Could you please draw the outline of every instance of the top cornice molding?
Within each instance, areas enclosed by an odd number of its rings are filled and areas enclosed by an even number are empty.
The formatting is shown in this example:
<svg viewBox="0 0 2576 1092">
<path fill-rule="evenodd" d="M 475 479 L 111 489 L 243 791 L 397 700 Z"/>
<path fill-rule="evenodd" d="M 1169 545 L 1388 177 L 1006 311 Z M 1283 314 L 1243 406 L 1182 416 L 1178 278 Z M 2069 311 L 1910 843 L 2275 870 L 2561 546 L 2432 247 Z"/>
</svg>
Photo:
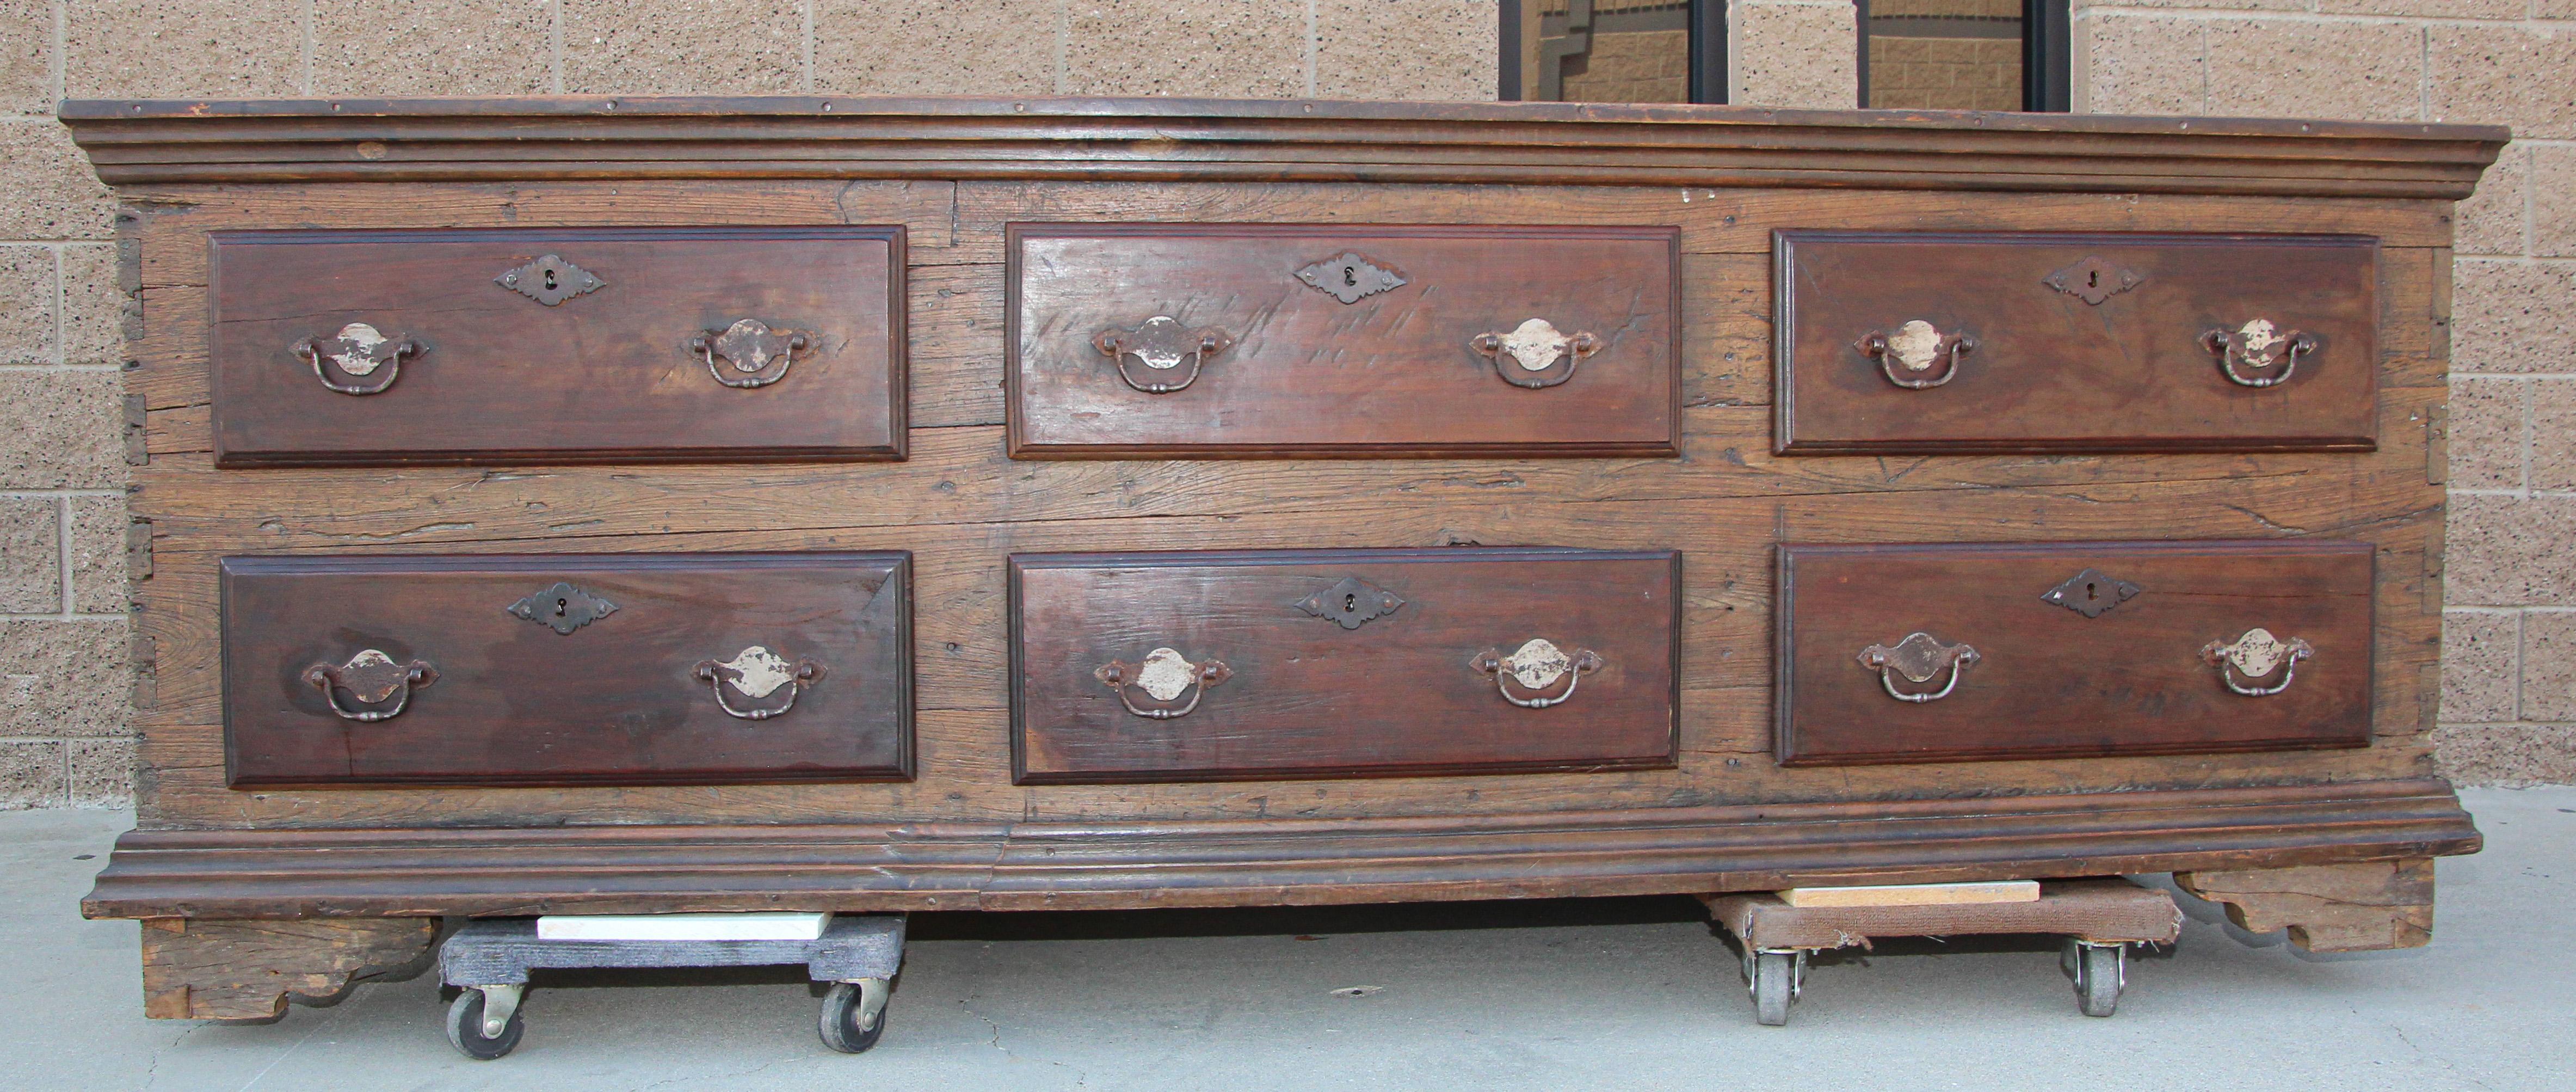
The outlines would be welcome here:
<svg viewBox="0 0 2576 1092">
<path fill-rule="evenodd" d="M 1809 111 L 1717 106 L 1529 103 L 1370 103 L 1291 100 L 717 97 L 514 97 L 510 98 L 68 101 L 58 111 L 105 181 L 115 185 L 269 182 L 826 178 L 1315 181 L 1693 186 L 1796 186 L 2463 199 L 2510 135 L 2500 126 L 1922 111 Z"/>
</svg>

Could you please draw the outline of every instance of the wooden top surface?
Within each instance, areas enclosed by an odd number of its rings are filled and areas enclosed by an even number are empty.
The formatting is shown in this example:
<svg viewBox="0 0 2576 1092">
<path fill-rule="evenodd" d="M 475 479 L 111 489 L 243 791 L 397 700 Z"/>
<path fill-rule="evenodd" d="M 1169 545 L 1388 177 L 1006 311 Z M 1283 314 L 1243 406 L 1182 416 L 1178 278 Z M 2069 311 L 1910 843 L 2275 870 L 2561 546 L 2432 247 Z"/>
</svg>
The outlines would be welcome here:
<svg viewBox="0 0 2576 1092">
<path fill-rule="evenodd" d="M 781 96 L 67 101 L 58 110 L 107 182 L 126 185 L 200 182 L 789 177 L 1441 182 L 1718 186 L 1778 185 L 2464 198 L 2509 135 L 2499 126 L 1924 111 L 1816 111 L 1704 105 L 1368 102 L 1151 98 L 834 98 Z"/>
</svg>

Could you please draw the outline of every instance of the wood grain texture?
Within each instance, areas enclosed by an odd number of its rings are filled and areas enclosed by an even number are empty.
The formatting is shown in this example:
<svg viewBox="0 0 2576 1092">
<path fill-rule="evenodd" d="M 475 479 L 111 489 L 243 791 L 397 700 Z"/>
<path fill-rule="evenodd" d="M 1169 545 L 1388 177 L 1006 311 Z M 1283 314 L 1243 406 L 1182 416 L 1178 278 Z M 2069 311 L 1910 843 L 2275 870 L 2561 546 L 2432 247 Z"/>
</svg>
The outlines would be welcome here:
<svg viewBox="0 0 2576 1092">
<path fill-rule="evenodd" d="M 1919 453 L 1977 451 L 2369 450 L 2376 438 L 2378 240 L 2360 236 L 1897 233 L 1787 230 L 1776 233 L 1777 451 Z M 2228 379 L 2201 338 L 2209 331 L 2231 333 L 2258 319 L 2314 340 L 2315 348 L 2290 365 L 2239 370 L 2278 385 L 2253 387 Z M 1908 322 L 1928 323 L 1949 343 L 1972 337 L 1967 350 L 1929 353 L 1917 368 L 1867 355 L 1864 339 L 1897 337 Z M 2063 273 L 2113 283 L 2062 290 L 2046 281 Z M 1909 390 L 1897 380 L 1938 385 Z"/>
<path fill-rule="evenodd" d="M 289 1002 L 321 1004 L 336 1000 L 362 980 L 417 968 L 426 969 L 439 923 L 422 917 L 239 920 L 199 917 L 155 916 L 146 921 L 142 934 L 142 974 L 147 1018 L 264 1021 L 282 1016 Z"/>
<path fill-rule="evenodd" d="M 1015 458 L 1529 456 L 1663 455 L 1676 453 L 1680 425 L 1678 229 L 1657 227 L 1363 226 L 1328 230 L 1275 225 L 1011 225 L 1007 229 L 1009 451 Z M 1222 342 L 1170 363 L 1102 352 L 1099 337 L 1127 337 L 1156 316 L 1176 322 L 1192 345 Z M 1525 365 L 1509 353 L 1478 353 L 1478 338 L 1501 339 L 1532 319 L 1592 346 Z M 1300 279 L 1300 271 L 1348 256 L 1402 282 L 1344 299 Z"/>
<path fill-rule="evenodd" d="M 2430 942 L 2434 921 L 2435 863 L 2428 857 L 2236 871 L 2177 871 L 2176 884 L 2193 895 L 2224 904 L 2229 919 L 2250 932 L 2265 933 L 2286 928 L 2290 942 L 2302 950 L 2317 952 L 2372 951 L 2426 946 Z"/>
<path fill-rule="evenodd" d="M 2196 542 L 1943 545 L 1783 545 L 1780 549 L 1777 754 L 1784 763 L 1804 765 L 2131 753 L 2180 753 L 2367 745 L 2371 728 L 2373 547 L 2356 542 L 2200 541 Z M 2315 657 L 2238 684 L 2285 689 L 2261 698 L 2230 692 L 2201 649 L 2259 628 L 2312 647 Z M 1894 648 L 1919 631 L 1939 646 L 1968 645 L 1979 658 L 1952 671 L 1938 664 L 1927 679 L 1859 663 L 1864 648 Z M 2087 572 L 2135 589 L 2128 598 L 2104 589 L 2092 617 L 2042 597 Z M 1934 700 L 1899 701 L 1887 691 L 1912 695 L 1947 694 Z"/>
<path fill-rule="evenodd" d="M 790 554 L 233 557 L 222 560 L 227 771 L 232 786 L 430 784 L 616 784 L 905 779 L 911 775 L 910 588 L 905 554 L 811 552 Z M 326 699 L 307 672 L 333 670 L 367 650 L 435 672 L 432 681 L 369 699 L 358 685 L 335 685 Z M 700 662 L 735 663 L 753 646 L 792 665 L 814 664 L 822 676 L 784 684 L 727 669 L 710 681 L 695 674 Z M 546 606 L 571 599 L 562 626 Z M 725 709 L 771 714 L 748 720 Z M 533 602 L 533 619 L 511 612 Z"/>
<path fill-rule="evenodd" d="M 1671 766 L 1677 746 L 1680 554 L 1534 549 L 1453 548 L 1445 550 L 1013 555 L 1011 597 L 1014 781 L 1024 784 L 1354 777 Z M 1484 651 L 1508 656 L 1532 639 L 1548 639 L 1567 655 L 1595 654 L 1601 666 L 1513 692 L 1524 701 L 1561 696 L 1561 705 L 1516 707 L 1473 662 Z M 1113 661 L 1136 662 L 1165 646 L 1194 661 L 1218 659 L 1231 677 L 1160 701 L 1131 684 L 1111 689 L 1093 673 Z M 1350 605 L 1373 615 L 1348 626 L 1297 605 L 1333 591 L 1354 580 Z M 1181 708 L 1189 713 L 1161 721 L 1132 711 Z M 1398 604 L 1380 616 L 1384 594 Z"/>
<path fill-rule="evenodd" d="M 540 461 L 561 463 L 849 458 L 900 459 L 905 448 L 903 227 L 622 228 L 413 231 L 251 231 L 214 234 L 209 269 L 214 426 L 218 466 Z M 422 347 L 418 354 L 352 377 L 330 361 L 300 358 L 290 345 L 330 341 L 352 322 Z M 780 363 L 746 360 L 744 368 L 691 343 L 714 339 L 745 319 L 801 339 Z M 572 263 L 560 276 L 601 286 L 548 304 L 496 282 L 543 255 Z M 325 383 L 375 392 L 346 394 Z"/>
</svg>

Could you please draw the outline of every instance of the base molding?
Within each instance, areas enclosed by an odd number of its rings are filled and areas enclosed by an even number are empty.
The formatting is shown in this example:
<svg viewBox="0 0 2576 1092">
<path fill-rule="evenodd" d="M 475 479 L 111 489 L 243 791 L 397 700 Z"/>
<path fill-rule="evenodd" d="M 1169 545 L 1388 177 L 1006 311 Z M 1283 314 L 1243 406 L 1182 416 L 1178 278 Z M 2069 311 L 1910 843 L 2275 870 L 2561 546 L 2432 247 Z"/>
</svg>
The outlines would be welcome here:
<svg viewBox="0 0 2576 1092">
<path fill-rule="evenodd" d="M 2176 885 L 2199 898 L 2223 904 L 2230 921 L 2251 932 L 2265 933 L 2286 928 L 2292 945 L 2313 952 L 2342 952 L 2420 947 L 2429 943 L 2433 924 L 2434 866 L 2429 857 L 2257 870 L 2177 872 Z"/>
<path fill-rule="evenodd" d="M 306 1004 L 332 1004 L 361 981 L 426 967 L 439 926 L 433 918 L 336 918 L 297 920 L 147 919 L 142 934 L 141 954 L 146 1016 L 159 1019 L 268 1020 L 282 1016 L 290 1000 Z"/>
<path fill-rule="evenodd" d="M 1939 882 L 2160 872 L 2227 873 L 2474 853 L 2481 838 L 2446 781 L 2420 779 L 2321 785 L 2134 791 L 1997 798 L 1679 807 L 1526 814 L 1362 819 L 390 829 L 147 830 L 125 834 L 83 907 L 89 917 L 283 918 L 758 910 L 840 911 L 1118 909 L 1701 893 L 1831 884 Z"/>
</svg>

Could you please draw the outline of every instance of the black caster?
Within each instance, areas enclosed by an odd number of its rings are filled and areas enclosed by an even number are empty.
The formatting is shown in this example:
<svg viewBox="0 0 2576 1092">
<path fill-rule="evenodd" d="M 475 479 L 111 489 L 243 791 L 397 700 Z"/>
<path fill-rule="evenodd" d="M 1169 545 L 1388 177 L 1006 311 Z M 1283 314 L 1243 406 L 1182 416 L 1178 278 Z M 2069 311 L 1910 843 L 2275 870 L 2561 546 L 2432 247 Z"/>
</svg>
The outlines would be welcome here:
<svg viewBox="0 0 2576 1092">
<path fill-rule="evenodd" d="M 452 1001 L 447 1014 L 446 1031 L 452 1045 L 467 1056 L 479 1060 L 493 1060 L 508 1054 L 520 1043 L 525 1029 L 524 1020 L 518 1009 L 521 987 L 507 986 L 487 989 L 467 987 Z M 487 1020 L 487 1012 L 495 1009 L 500 1011 L 499 1020 Z"/>
<path fill-rule="evenodd" d="M 867 1051 L 877 1044 L 885 1029 L 885 1007 L 890 991 L 885 979 L 863 979 L 858 981 L 835 983 L 823 1002 L 819 1024 L 822 1041 L 836 1051 L 855 1054 Z"/>
<path fill-rule="evenodd" d="M 2096 944 L 2068 938 L 2061 951 L 2061 970 L 2072 980 L 2080 1011 L 2086 1016 L 2107 1017 L 2114 1015 L 2119 996 L 2125 984 L 2126 943 Z"/>
</svg>

